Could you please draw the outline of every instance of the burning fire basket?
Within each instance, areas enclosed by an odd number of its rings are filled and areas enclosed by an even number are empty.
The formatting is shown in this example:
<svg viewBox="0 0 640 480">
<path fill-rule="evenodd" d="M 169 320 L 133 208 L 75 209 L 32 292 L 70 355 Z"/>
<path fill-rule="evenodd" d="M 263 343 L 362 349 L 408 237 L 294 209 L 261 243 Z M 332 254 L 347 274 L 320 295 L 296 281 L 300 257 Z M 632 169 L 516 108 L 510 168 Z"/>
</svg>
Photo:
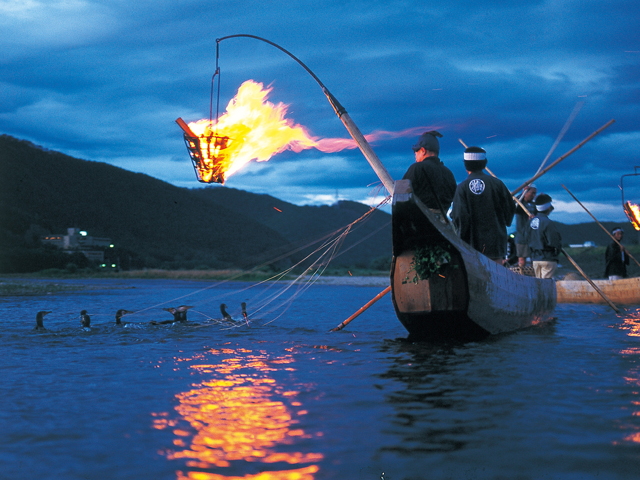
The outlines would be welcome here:
<svg viewBox="0 0 640 480">
<path fill-rule="evenodd" d="M 640 167 L 636 166 L 633 174 L 629 174 L 623 175 L 621 177 L 620 185 L 622 198 L 622 202 L 624 211 L 636 231 L 640 231 L 640 205 L 633 203 L 629 201 L 625 201 L 624 196 L 624 192 L 623 181 L 624 177 L 631 176 L 639 176 L 640 174 L 638 170 Z"/>
<path fill-rule="evenodd" d="M 180 117 L 175 122 L 182 128 L 184 135 L 184 140 L 194 168 L 198 181 L 204 183 L 217 183 L 224 184 L 225 180 L 225 174 L 230 162 L 230 155 L 228 151 L 228 147 L 232 141 L 229 136 L 221 136 L 213 134 L 197 136 L 191 129 Z"/>
</svg>

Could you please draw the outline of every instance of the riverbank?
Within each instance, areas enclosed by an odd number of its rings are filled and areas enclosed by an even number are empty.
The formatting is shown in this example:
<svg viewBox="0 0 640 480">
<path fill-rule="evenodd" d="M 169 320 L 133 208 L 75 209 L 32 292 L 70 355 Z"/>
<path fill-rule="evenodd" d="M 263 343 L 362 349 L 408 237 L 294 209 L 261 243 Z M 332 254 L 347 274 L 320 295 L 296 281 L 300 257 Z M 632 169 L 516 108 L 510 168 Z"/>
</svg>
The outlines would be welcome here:
<svg viewBox="0 0 640 480">
<path fill-rule="evenodd" d="M 265 273 L 255 273 L 229 270 L 221 271 L 187 271 L 143 270 L 141 271 L 113 272 L 96 274 L 88 274 L 81 272 L 70 274 L 60 273 L 56 277 L 51 276 L 51 272 L 44 272 L 29 274 L 4 275 L 0 276 L 0 296 L 10 296 L 47 295 L 92 290 L 99 290 L 115 288 L 125 288 L 107 285 L 97 282 L 101 280 L 132 280 L 136 279 L 149 280 L 208 281 L 232 281 L 249 282 L 278 281 L 291 282 L 297 280 L 298 276 L 290 275 L 276 279 Z M 313 282 L 320 285 L 378 286 L 384 287 L 389 284 L 389 275 L 384 273 L 365 275 L 325 275 L 314 278 Z M 309 277 L 303 277 L 304 282 L 312 279 Z M 96 284 L 90 281 L 96 279 Z"/>
</svg>

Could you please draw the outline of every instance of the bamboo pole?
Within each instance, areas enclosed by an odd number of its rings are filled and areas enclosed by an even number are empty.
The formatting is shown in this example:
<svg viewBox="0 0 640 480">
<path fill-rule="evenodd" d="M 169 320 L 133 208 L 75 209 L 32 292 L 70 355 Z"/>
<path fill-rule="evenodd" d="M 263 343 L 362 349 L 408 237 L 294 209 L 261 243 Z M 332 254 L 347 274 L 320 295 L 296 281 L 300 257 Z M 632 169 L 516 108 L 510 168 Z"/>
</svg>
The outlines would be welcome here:
<svg viewBox="0 0 640 480">
<path fill-rule="evenodd" d="M 330 330 L 330 332 L 340 331 L 343 328 L 379 300 L 391 290 L 391 286 L 388 286 L 374 298 L 368 302 L 356 312 L 347 319 L 341 323 L 336 327 Z"/>
<path fill-rule="evenodd" d="M 562 252 L 566 257 L 581 274 L 591 285 L 597 292 L 611 307 L 616 313 L 620 313 L 620 311 L 608 298 L 586 274 L 578 265 L 566 251 L 564 248 L 560 248 Z"/>
<path fill-rule="evenodd" d="M 358 145 L 361 151 L 389 193 L 393 196 L 394 188 L 394 181 L 356 125 L 351 119 L 346 111 L 340 112 L 337 111 L 339 117 L 349 132 L 352 137 Z"/>
<path fill-rule="evenodd" d="M 540 166 L 536 172 L 536 174 L 540 172 L 555 149 L 561 140 L 580 110 L 584 104 L 584 101 L 579 101 L 574 108 L 565 124 L 561 130 L 550 150 L 542 162 Z"/>
<path fill-rule="evenodd" d="M 566 186 L 562 184 L 562 186 L 573 198 L 594 220 L 620 247 L 620 248 L 624 250 L 629 257 L 634 260 L 634 261 L 639 267 L 640 264 L 623 246 L 604 226 L 600 223 L 582 203 L 572 194 Z"/>
<path fill-rule="evenodd" d="M 563 155 L 547 167 L 535 175 L 529 180 L 510 193 L 515 194 L 549 171 L 552 168 L 580 148 L 586 143 L 598 134 L 615 122 L 616 120 L 612 119 L 589 136 L 568 152 Z"/>
</svg>

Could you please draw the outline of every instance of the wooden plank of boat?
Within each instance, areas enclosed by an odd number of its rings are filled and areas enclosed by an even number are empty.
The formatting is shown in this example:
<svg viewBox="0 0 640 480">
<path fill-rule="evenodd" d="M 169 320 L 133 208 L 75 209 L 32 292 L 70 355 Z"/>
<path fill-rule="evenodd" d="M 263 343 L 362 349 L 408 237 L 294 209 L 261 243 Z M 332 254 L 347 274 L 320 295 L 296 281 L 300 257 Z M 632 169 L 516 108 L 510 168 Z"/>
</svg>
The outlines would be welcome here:
<svg viewBox="0 0 640 480">
<path fill-rule="evenodd" d="M 391 273 L 392 300 L 398 318 L 413 337 L 455 337 L 466 338 L 511 331 L 531 326 L 549 320 L 556 304 L 555 281 L 548 279 L 539 279 L 517 274 L 489 259 L 462 241 L 411 193 L 411 187 L 408 179 L 395 182 L 392 210 L 393 254 Z M 415 250 L 426 245 L 440 245 L 451 253 L 451 261 L 437 274 L 413 284 L 407 277 L 414 277 L 409 272 Z"/>
<path fill-rule="evenodd" d="M 621 305 L 632 305 L 636 304 L 640 305 L 640 277 L 629 278 L 616 280 L 592 280 L 613 303 Z M 556 282 L 557 296 L 557 303 L 570 303 L 603 304 L 607 303 L 603 299 L 588 282 L 580 280 L 562 280 Z"/>
</svg>

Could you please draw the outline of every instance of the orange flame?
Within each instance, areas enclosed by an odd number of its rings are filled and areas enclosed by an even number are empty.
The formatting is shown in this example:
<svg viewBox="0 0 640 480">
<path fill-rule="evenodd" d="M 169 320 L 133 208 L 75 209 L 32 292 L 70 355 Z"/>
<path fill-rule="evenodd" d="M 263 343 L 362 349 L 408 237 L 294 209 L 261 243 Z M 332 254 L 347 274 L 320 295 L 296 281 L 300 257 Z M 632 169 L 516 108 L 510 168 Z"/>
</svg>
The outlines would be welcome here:
<svg viewBox="0 0 640 480">
<path fill-rule="evenodd" d="M 333 153 L 346 149 L 354 149 L 358 147 L 354 139 L 342 138 L 329 138 L 321 139 L 310 135 L 306 128 L 285 117 L 288 105 L 281 103 L 275 105 L 267 100 L 271 88 L 264 89 L 263 84 L 248 80 L 241 85 L 235 97 L 230 101 L 224 114 L 214 123 L 207 119 L 189 123 L 188 126 L 197 139 L 185 133 L 188 148 L 192 156 L 200 181 L 224 183 L 227 178 L 252 160 L 261 162 L 269 160 L 272 156 L 288 149 L 297 152 L 307 149 L 315 148 L 326 153 Z M 428 129 L 437 127 L 416 127 L 399 132 L 377 131 L 364 137 L 370 142 L 386 138 L 390 139 L 412 135 L 417 135 Z"/>
<path fill-rule="evenodd" d="M 625 213 L 629 219 L 633 226 L 636 231 L 640 231 L 640 206 L 637 204 L 633 204 L 628 201 L 624 203 L 624 209 Z"/>
</svg>

